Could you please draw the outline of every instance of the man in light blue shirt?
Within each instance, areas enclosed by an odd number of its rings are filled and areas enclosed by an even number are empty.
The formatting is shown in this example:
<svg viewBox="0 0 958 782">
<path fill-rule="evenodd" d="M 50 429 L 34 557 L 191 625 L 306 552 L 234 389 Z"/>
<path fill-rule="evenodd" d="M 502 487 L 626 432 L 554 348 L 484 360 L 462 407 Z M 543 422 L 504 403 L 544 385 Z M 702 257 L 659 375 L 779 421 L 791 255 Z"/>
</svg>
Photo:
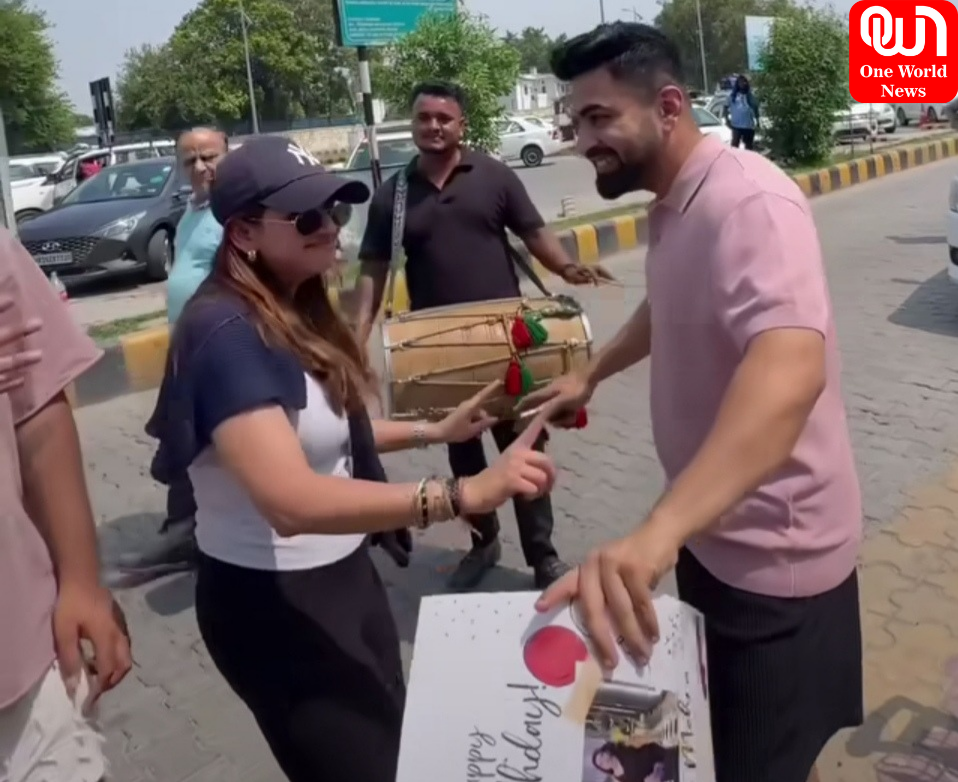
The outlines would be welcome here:
<svg viewBox="0 0 958 782">
<path fill-rule="evenodd" d="M 178 141 L 177 152 L 180 163 L 189 176 L 193 191 L 191 200 L 177 227 L 174 242 L 174 262 L 168 278 L 168 320 L 172 328 L 187 302 L 211 272 L 223 232 L 208 206 L 209 189 L 214 179 L 216 166 L 229 150 L 226 134 L 211 128 L 196 128 L 182 135 Z M 158 544 L 144 551 L 120 558 L 121 578 L 144 580 L 191 567 L 195 559 L 196 547 L 194 535 L 196 506 L 189 477 L 185 474 L 170 481 L 167 496 L 167 517 L 162 526 L 162 538 Z"/>
<path fill-rule="evenodd" d="M 222 228 L 213 216 L 208 206 L 209 188 L 213 181 L 216 166 L 228 149 L 226 136 L 222 132 L 205 128 L 200 128 L 183 134 L 178 143 L 178 155 L 181 165 L 188 171 L 193 191 L 191 200 L 177 227 L 174 248 L 174 263 L 168 279 L 168 322 L 173 325 L 187 302 L 211 271 L 222 236 Z"/>
</svg>

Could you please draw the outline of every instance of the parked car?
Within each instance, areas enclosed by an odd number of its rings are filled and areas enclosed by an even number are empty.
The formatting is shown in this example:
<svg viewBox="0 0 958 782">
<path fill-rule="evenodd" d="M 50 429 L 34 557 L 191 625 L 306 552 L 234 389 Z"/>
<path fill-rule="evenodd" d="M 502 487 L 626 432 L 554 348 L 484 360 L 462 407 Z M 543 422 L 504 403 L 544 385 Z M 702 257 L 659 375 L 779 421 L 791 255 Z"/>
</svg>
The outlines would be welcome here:
<svg viewBox="0 0 958 782">
<path fill-rule="evenodd" d="M 22 180 L 13 184 L 13 201 L 15 218 L 18 225 L 35 218 L 54 207 L 82 181 L 82 162 L 95 161 L 105 167 L 134 160 L 173 155 L 176 143 L 171 140 L 162 141 L 120 145 L 105 149 L 83 147 L 74 151 L 61 160 L 59 165 L 43 179 Z"/>
<path fill-rule="evenodd" d="M 173 240 L 177 225 L 187 205 L 192 190 L 173 157 L 164 157 L 109 166 L 77 187 L 65 197 L 59 206 L 19 226 L 20 239 L 42 270 L 48 273 L 56 272 L 64 281 L 140 270 L 153 280 L 165 280 L 173 258 Z"/>
<path fill-rule="evenodd" d="M 51 201 L 47 209 L 60 202 L 63 198 L 83 181 L 83 163 L 97 163 L 104 168 L 132 161 L 152 159 L 175 155 L 175 142 L 168 139 L 115 146 L 103 149 L 90 149 L 77 152 L 66 159 L 63 164 L 52 177 L 54 188 Z"/>
<path fill-rule="evenodd" d="M 947 263 L 948 278 L 958 285 L 958 176 L 951 181 L 948 202 L 948 211 L 946 221 L 946 235 L 949 255 Z"/>
<path fill-rule="evenodd" d="M 920 122 L 923 112 L 927 110 L 927 120 L 932 123 L 946 120 L 949 115 L 948 107 L 949 103 L 905 103 L 893 104 L 896 114 L 897 125 L 906 126 L 912 122 Z"/>
<path fill-rule="evenodd" d="M 692 112 L 696 122 L 703 133 L 717 137 L 725 144 L 730 144 L 732 139 L 732 132 L 728 126 L 718 117 L 699 106 L 693 104 Z"/>
<path fill-rule="evenodd" d="M 537 118 L 508 117 L 499 124 L 500 142 L 499 158 L 506 161 L 520 160 L 528 167 L 535 167 L 541 164 L 544 158 L 554 155 L 569 147 L 571 142 L 563 141 L 561 131 L 552 124 Z M 394 169 L 407 164 L 415 157 L 418 151 L 414 143 L 411 129 L 398 127 L 376 133 L 381 169 Z M 364 137 L 352 151 L 343 169 L 349 171 L 370 169 L 369 141 Z"/>
<path fill-rule="evenodd" d="M 398 168 L 407 164 L 414 158 L 418 151 L 414 143 L 411 131 L 407 130 L 377 133 L 377 143 L 381 168 L 385 170 Z M 368 140 L 364 137 L 354 148 L 343 169 L 349 171 L 360 170 L 370 170 L 371 162 Z"/>
<path fill-rule="evenodd" d="M 875 127 L 886 133 L 893 133 L 897 128 L 897 121 L 896 112 L 892 105 L 885 103 L 860 103 L 852 100 L 847 109 L 835 111 L 832 129 L 836 138 L 840 139 L 858 137 L 868 137 Z"/>
<path fill-rule="evenodd" d="M 9 167 L 14 213 L 17 223 L 34 215 L 30 207 L 42 202 L 45 191 L 50 188 L 47 183 L 48 177 L 61 166 L 66 156 L 58 152 L 49 155 L 31 156 L 19 156 L 10 158 Z M 41 210 L 37 209 L 35 214 L 39 214 Z"/>
<path fill-rule="evenodd" d="M 560 130 L 552 125 L 533 117 L 507 117 L 499 123 L 498 128 L 500 139 L 499 153 L 504 161 L 521 161 L 525 167 L 539 167 L 545 158 L 558 154 L 571 146 L 568 142 L 563 140 Z"/>
<path fill-rule="evenodd" d="M 703 102 L 702 107 L 711 113 L 724 121 L 728 116 L 729 104 L 731 91 L 718 91 L 713 95 L 703 98 Z"/>
<path fill-rule="evenodd" d="M 11 182 L 18 182 L 33 179 L 43 179 L 58 169 L 62 164 L 66 156 L 60 153 L 54 153 L 49 155 L 23 156 L 14 156 L 9 159 L 9 169 Z"/>
</svg>

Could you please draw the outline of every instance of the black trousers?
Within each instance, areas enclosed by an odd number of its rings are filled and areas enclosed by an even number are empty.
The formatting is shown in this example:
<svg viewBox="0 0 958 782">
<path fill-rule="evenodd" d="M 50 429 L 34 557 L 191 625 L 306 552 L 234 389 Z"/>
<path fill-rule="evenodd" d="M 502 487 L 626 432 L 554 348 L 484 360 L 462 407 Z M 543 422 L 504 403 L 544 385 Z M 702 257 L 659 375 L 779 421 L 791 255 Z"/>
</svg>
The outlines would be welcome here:
<svg viewBox="0 0 958 782">
<path fill-rule="evenodd" d="M 703 613 L 705 622 L 710 709 L 717 782 L 805 782 L 826 742 L 840 729 L 861 725 L 863 718 L 862 640 L 857 574 L 853 571 L 843 583 L 828 592 L 805 598 L 784 598 L 755 594 L 731 586 L 714 577 L 687 549 L 680 552 L 676 573 L 679 597 Z"/>
<path fill-rule="evenodd" d="M 526 562 L 530 567 L 535 567 L 547 558 L 556 556 L 556 551 L 551 540 L 554 522 L 551 498 L 547 495 L 531 501 L 516 498 L 513 503 L 517 520 L 521 545 Z M 455 477 L 469 477 L 480 473 L 488 467 L 481 438 L 448 445 L 449 464 Z M 471 516 L 466 519 L 473 526 L 475 546 L 484 546 L 495 540 L 499 531 L 499 521 L 495 512 L 478 516 Z M 505 451 L 517 437 L 512 422 L 503 422 L 494 426 L 491 431 L 499 451 Z M 534 447 L 538 450 L 543 450 L 548 439 L 544 432 Z"/>
<path fill-rule="evenodd" d="M 196 614 L 201 634 L 216 667 L 251 712 L 284 774 L 292 782 L 395 782 L 405 695 L 398 635 L 385 590 L 365 545 L 347 558 L 331 565 L 303 571 L 260 571 L 237 567 L 201 554 L 196 587 Z"/>
<path fill-rule="evenodd" d="M 737 148 L 742 144 L 746 150 L 752 150 L 754 146 L 755 128 L 737 128 L 731 127 L 732 135 L 731 145 Z"/>
</svg>

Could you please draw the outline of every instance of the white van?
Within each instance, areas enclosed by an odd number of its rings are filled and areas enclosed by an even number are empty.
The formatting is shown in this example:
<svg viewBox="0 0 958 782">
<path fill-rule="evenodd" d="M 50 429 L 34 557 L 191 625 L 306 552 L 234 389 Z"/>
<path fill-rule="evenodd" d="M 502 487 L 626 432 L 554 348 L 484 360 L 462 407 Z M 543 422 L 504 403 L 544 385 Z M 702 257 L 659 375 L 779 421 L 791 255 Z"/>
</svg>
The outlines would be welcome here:
<svg viewBox="0 0 958 782">
<path fill-rule="evenodd" d="M 83 180 L 82 163 L 96 162 L 104 167 L 136 160 L 175 155 L 175 141 L 167 139 L 122 145 L 104 149 L 98 148 L 79 150 L 66 157 L 55 171 L 44 179 L 13 182 L 13 201 L 15 218 L 18 224 L 52 209 Z"/>
</svg>

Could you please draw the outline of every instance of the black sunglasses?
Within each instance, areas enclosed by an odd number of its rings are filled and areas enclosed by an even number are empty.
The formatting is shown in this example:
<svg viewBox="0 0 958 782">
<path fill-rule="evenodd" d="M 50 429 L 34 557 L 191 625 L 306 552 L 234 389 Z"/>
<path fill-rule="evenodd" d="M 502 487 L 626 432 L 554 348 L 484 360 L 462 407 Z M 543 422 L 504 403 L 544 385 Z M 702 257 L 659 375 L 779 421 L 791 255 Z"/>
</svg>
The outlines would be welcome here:
<svg viewBox="0 0 958 782">
<path fill-rule="evenodd" d="M 320 230 L 323 226 L 327 217 L 339 228 L 344 227 L 350 220 L 352 213 L 352 205 L 339 202 L 331 206 L 318 209 L 313 209 L 297 214 L 292 214 L 286 219 L 257 218 L 255 222 L 292 224 L 301 236 L 309 236 Z"/>
</svg>

